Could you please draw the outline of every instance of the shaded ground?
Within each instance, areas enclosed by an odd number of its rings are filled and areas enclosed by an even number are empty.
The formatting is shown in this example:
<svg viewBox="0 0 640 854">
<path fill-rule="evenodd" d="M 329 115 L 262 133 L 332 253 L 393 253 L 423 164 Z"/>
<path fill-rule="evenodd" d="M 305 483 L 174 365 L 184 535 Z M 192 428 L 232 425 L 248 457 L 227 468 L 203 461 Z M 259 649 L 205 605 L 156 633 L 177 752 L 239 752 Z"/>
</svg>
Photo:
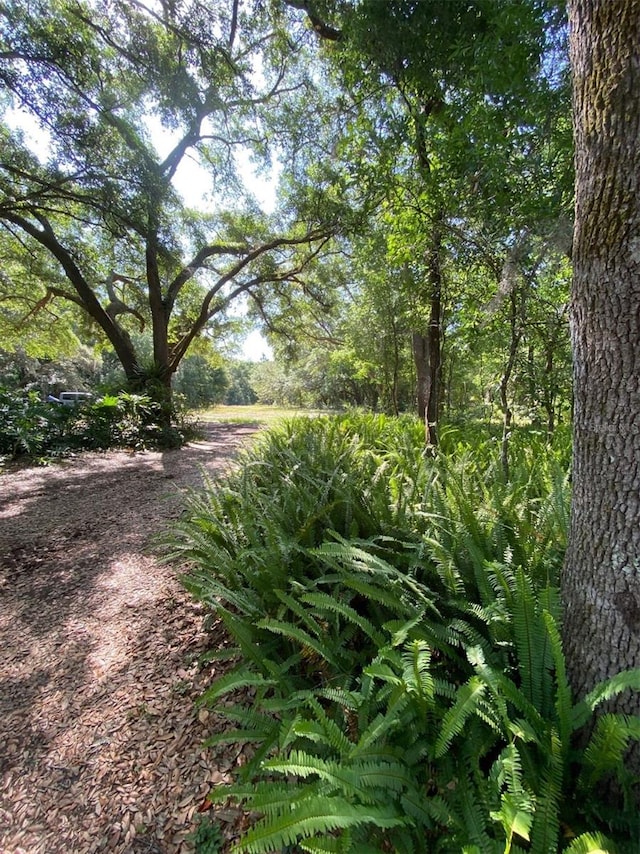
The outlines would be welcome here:
<svg viewBox="0 0 640 854">
<path fill-rule="evenodd" d="M 247 425 L 208 425 L 206 439 L 178 451 L 137 453 L 118 452 L 82 454 L 51 467 L 17 469 L 0 475 L 0 854 L 88 854 L 95 851 L 135 854 L 186 854 L 194 849 L 188 839 L 211 784 L 223 781 L 238 757 L 201 750 L 202 741 L 221 724 L 216 715 L 194 708 L 194 699 L 212 673 L 199 671 L 195 661 L 213 640 L 203 631 L 201 610 L 183 592 L 173 568 L 161 565 L 150 552 L 151 538 L 181 513 L 184 488 L 201 484 L 203 468 L 210 473 L 220 470 L 256 429 Z M 239 817 L 232 810 L 219 814 L 230 838 Z"/>
</svg>

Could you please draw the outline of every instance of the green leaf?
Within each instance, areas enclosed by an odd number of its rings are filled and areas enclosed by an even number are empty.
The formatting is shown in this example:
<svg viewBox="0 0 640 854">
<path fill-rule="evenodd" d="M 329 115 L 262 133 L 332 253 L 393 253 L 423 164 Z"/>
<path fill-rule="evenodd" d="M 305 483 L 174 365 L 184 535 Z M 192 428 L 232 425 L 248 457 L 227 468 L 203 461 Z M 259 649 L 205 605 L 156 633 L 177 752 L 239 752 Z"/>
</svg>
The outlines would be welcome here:
<svg viewBox="0 0 640 854">
<path fill-rule="evenodd" d="M 487 687 L 485 682 L 479 676 L 472 676 L 467 683 L 458 689 L 455 704 L 444 716 L 435 746 L 435 757 L 442 757 L 450 746 L 453 739 L 461 734 L 468 718 L 476 712 L 479 704 L 486 692 Z"/>
<path fill-rule="evenodd" d="M 572 840 L 565 850 L 565 854 L 617 854 L 618 850 L 614 843 L 601 833 L 583 833 L 578 837 Z"/>
</svg>

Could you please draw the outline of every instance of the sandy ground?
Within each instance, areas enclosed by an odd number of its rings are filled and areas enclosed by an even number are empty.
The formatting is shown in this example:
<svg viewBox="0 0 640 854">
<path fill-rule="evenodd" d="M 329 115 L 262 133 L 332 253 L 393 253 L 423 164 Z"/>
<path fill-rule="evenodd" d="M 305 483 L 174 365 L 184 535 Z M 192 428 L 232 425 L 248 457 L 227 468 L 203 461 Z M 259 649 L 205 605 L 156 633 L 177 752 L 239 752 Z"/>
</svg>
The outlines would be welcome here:
<svg viewBox="0 0 640 854">
<path fill-rule="evenodd" d="M 212 474 L 227 466 L 237 448 L 251 438 L 253 426 L 208 425 L 206 438 L 177 451 L 131 454 L 124 452 L 82 454 L 49 467 L 13 469 L 0 474 L 0 853 L 5 854 L 88 854 L 94 852 L 185 854 L 194 850 L 188 838 L 201 812 L 207 809 L 206 795 L 211 786 L 224 781 L 239 756 L 202 749 L 203 740 L 223 724 L 214 713 L 198 710 L 193 701 L 214 673 L 197 665 L 200 654 L 223 637 L 213 625 L 205 633 L 201 608 L 190 601 L 177 579 L 176 568 L 161 564 L 153 555 L 153 538 L 181 513 L 184 489 L 200 485 L 203 469 Z M 215 813 L 230 840 L 241 817 L 232 809 Z"/>
</svg>

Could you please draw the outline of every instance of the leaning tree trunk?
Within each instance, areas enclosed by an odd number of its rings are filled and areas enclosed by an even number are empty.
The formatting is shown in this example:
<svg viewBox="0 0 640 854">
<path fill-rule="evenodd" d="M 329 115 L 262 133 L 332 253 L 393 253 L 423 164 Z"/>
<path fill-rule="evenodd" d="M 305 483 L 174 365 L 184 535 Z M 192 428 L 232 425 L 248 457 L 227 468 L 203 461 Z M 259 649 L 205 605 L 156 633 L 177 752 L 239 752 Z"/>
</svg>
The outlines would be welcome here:
<svg viewBox="0 0 640 854">
<path fill-rule="evenodd" d="M 569 547 L 562 579 L 565 614 L 563 631 L 570 680 L 577 695 L 582 696 L 599 681 L 625 668 L 640 667 L 640 74 L 640 0 L 570 0 L 570 14 L 576 156 L 576 218 L 573 254 L 572 333 L 574 353 L 574 378 L 573 499 Z M 634 714 L 640 713 L 640 696 L 628 693 L 620 697 L 617 709 Z"/>
</svg>

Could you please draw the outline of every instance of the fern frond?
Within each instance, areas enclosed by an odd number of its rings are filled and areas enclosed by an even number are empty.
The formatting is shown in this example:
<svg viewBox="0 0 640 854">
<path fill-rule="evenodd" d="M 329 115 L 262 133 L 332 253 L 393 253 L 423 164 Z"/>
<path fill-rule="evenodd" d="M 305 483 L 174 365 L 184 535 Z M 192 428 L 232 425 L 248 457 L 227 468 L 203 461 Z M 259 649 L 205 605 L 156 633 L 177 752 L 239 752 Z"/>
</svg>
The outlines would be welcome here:
<svg viewBox="0 0 640 854">
<path fill-rule="evenodd" d="M 315 637 L 319 637 L 324 633 L 322 628 L 317 622 L 309 611 L 294 597 L 282 590 L 274 590 L 274 595 L 294 614 L 298 617 L 307 630 L 311 632 Z"/>
<path fill-rule="evenodd" d="M 414 581 L 411 577 L 377 555 L 371 553 L 340 538 L 338 542 L 325 544 L 313 552 L 317 555 L 335 561 L 338 565 L 342 562 L 359 573 L 369 576 L 385 586 L 395 584 L 402 589 L 411 594 L 413 601 L 418 602 L 435 616 L 442 618 L 434 602 L 433 595 L 422 585 Z M 371 545 L 363 542 L 362 546 Z"/>
<path fill-rule="evenodd" d="M 534 740 L 540 745 L 546 737 L 548 725 L 546 720 L 531 703 L 520 688 L 507 676 L 494 668 L 489 668 L 486 664 L 483 668 L 476 668 L 478 674 L 486 683 L 492 694 L 492 703 L 499 716 L 494 716 L 494 724 L 501 723 L 504 733 L 514 735 L 525 741 Z M 523 718 L 514 718 L 514 710 L 520 712 Z"/>
<path fill-rule="evenodd" d="M 315 695 L 329 700 L 341 707 L 353 711 L 357 710 L 360 706 L 363 698 L 361 692 L 346 690 L 342 688 L 321 688 L 316 691 Z"/>
<path fill-rule="evenodd" d="M 618 849 L 612 841 L 600 833 L 585 833 L 572 840 L 568 847 L 565 850 L 565 854 L 617 854 Z"/>
<path fill-rule="evenodd" d="M 332 836 L 303 840 L 298 843 L 298 848 L 302 851 L 311 854 L 324 854 L 325 851 L 328 854 L 348 854 L 352 849 L 352 844 L 351 839 L 347 837 L 346 831 L 338 837 Z M 380 849 L 372 846 L 368 849 L 375 854 L 380 854 Z"/>
<path fill-rule="evenodd" d="M 247 588 L 235 589 L 228 583 L 223 583 L 220 577 L 213 575 L 206 564 L 204 569 L 193 569 L 182 581 L 183 585 L 194 597 L 208 606 L 213 611 L 217 613 L 221 604 L 233 607 L 240 615 L 255 618 L 262 613 L 260 597 Z M 216 572 L 221 572 L 219 565 Z"/>
<path fill-rule="evenodd" d="M 302 629 L 286 621 L 267 618 L 258 622 L 257 626 L 270 632 L 285 637 L 299 645 L 303 649 L 313 650 L 320 658 L 339 670 L 339 666 L 332 649 L 330 645 L 323 643 L 319 640 L 313 637 Z"/>
<path fill-rule="evenodd" d="M 359 756 L 360 762 L 353 765 L 353 769 L 359 775 L 361 780 L 366 787 L 383 791 L 389 791 L 397 793 L 402 791 L 407 792 L 413 785 L 413 778 L 407 771 L 406 767 L 400 763 L 388 761 L 364 762 L 362 755 Z"/>
<path fill-rule="evenodd" d="M 327 738 L 325 729 L 318 721 L 297 717 L 292 726 L 292 734 L 298 739 L 304 739 L 313 743 L 322 745 L 331 746 Z"/>
<path fill-rule="evenodd" d="M 278 738 L 278 747 L 281 752 L 285 751 L 292 743 L 296 743 L 299 738 L 298 726 L 302 720 L 302 716 L 294 709 L 293 717 L 284 719 L 279 729 Z"/>
<path fill-rule="evenodd" d="M 495 782 L 499 790 L 506 786 L 511 792 L 518 793 L 523 791 L 522 776 L 522 766 L 519 753 L 514 743 L 509 743 L 501 752 L 491 769 L 490 776 Z"/>
<path fill-rule="evenodd" d="M 457 566 L 455 558 L 447 547 L 434 537 L 425 537 L 423 540 L 424 545 L 428 548 L 430 560 L 435 564 L 436 570 L 439 577 L 446 590 L 451 594 L 457 596 L 462 596 L 464 593 L 464 581 Z M 432 520 L 436 518 L 433 514 L 422 514 L 424 518 L 428 515 Z"/>
<path fill-rule="evenodd" d="M 362 766 L 352 767 L 345 764 L 330 760 L 325 760 L 319 757 L 300 750 L 291 750 L 286 757 L 267 760 L 263 766 L 266 771 L 272 771 L 287 775 L 294 775 L 301 778 L 316 777 L 329 785 L 329 789 L 342 792 L 351 798 L 355 797 L 368 802 L 370 798 L 361 782 L 360 773 L 364 774 L 366 769 Z"/>
<path fill-rule="evenodd" d="M 372 603 L 376 603 L 395 615 L 405 617 L 421 618 L 423 611 L 415 602 L 409 600 L 405 593 L 399 586 L 385 585 L 371 581 L 364 576 L 353 574 L 345 575 L 342 581 L 344 586 L 358 593 Z"/>
<path fill-rule="evenodd" d="M 573 729 L 578 729 L 587 722 L 598 705 L 611 699 L 626 690 L 640 692 L 640 669 L 629 669 L 621 672 L 600 683 L 581 701 L 574 708 L 572 718 Z"/>
<path fill-rule="evenodd" d="M 425 796 L 424 792 L 420 791 L 413 785 L 408 787 L 403 793 L 400 802 L 405 814 L 409 816 L 417 823 L 419 828 L 432 828 L 434 824 L 433 817 L 433 809 L 428 808 L 428 800 Z"/>
<path fill-rule="evenodd" d="M 307 799 L 304 803 L 283 815 L 259 821 L 232 850 L 249 854 L 259 854 L 276 851 L 285 846 L 297 844 L 300 840 L 319 834 L 327 834 L 347 828 L 353 828 L 365 825 L 371 825 L 377 828 L 390 828 L 402 825 L 403 821 L 392 807 L 353 804 L 343 798 L 316 797 Z"/>
<path fill-rule="evenodd" d="M 416 693 L 424 703 L 432 703 L 435 693 L 435 687 L 431 669 L 432 651 L 425 641 L 416 640 L 406 646 L 402 654 L 403 672 L 403 679 L 410 693 Z"/>
<path fill-rule="evenodd" d="M 509 744 L 503 750 L 491 769 L 490 776 L 496 782 L 498 790 L 502 790 L 500 810 L 489 813 L 492 819 L 501 823 L 505 832 L 509 848 L 512 844 L 514 835 L 529 842 L 534 809 L 534 800 L 530 792 L 526 788 L 523 781 L 522 766 L 519 752 L 514 744 Z"/>
<path fill-rule="evenodd" d="M 266 679 L 262 674 L 255 672 L 251 664 L 241 664 L 229 672 L 218 678 L 213 683 L 199 698 L 198 703 L 204 705 L 213 706 L 220 697 L 239 689 L 248 687 L 265 688 L 277 685 L 277 681 L 273 679 Z"/>
<path fill-rule="evenodd" d="M 496 713 L 492 718 L 494 728 L 502 725 L 504 733 L 507 729 L 509 720 L 506 700 L 501 689 L 506 680 L 504 676 L 489 666 L 486 662 L 482 648 L 474 647 L 466 651 L 470 663 L 478 675 L 488 687 L 491 694 L 491 705 Z"/>
<path fill-rule="evenodd" d="M 386 683 L 396 687 L 404 685 L 404 681 L 390 666 L 383 662 L 379 661 L 375 661 L 363 669 L 364 674 L 374 679 L 378 679 Z"/>
<path fill-rule="evenodd" d="M 320 794 L 320 786 L 319 782 L 305 783 L 297 782 L 294 787 L 288 782 L 282 782 L 271 779 L 245 784 L 233 784 L 227 787 L 216 789 L 212 799 L 223 802 L 227 797 L 239 804 L 245 804 L 246 808 L 261 813 L 265 816 L 277 816 L 283 813 L 287 813 L 309 798 L 316 797 Z"/>
<path fill-rule="evenodd" d="M 562 801 L 562 791 L 564 774 L 563 755 L 563 747 L 557 733 L 554 730 L 551 734 L 546 766 L 542 775 L 540 788 L 536 795 L 535 811 L 531 829 L 531 854 L 548 854 L 557 850 L 559 841 L 560 823 L 560 809 Z"/>
<path fill-rule="evenodd" d="M 534 809 L 532 798 L 523 792 L 516 796 L 511 792 L 504 792 L 501 797 L 501 806 L 499 811 L 491 811 L 490 815 L 493 820 L 501 823 L 505 833 L 508 845 L 507 850 L 512 850 L 513 837 L 517 836 L 524 840 L 529 842 Z"/>
<path fill-rule="evenodd" d="M 623 768 L 623 761 L 631 741 L 640 741 L 640 718 L 616 714 L 604 714 L 598 718 L 593 732 L 583 754 L 583 766 L 578 783 L 584 789 L 590 789 L 607 774 L 613 772 L 621 772 Z"/>
<path fill-rule="evenodd" d="M 251 621 L 235 615 L 219 604 L 215 610 L 222 620 L 228 632 L 233 638 L 240 648 L 245 658 L 257 665 L 258 669 L 261 669 L 264 652 L 260 650 L 256 640 L 255 627 Z"/>
<path fill-rule="evenodd" d="M 391 647 L 397 647 L 402 646 L 406 643 L 409 636 L 416 627 L 422 626 L 424 614 L 420 612 L 408 620 L 390 620 L 385 623 L 384 629 L 391 634 Z"/>
<path fill-rule="evenodd" d="M 357 744 L 352 751 L 351 756 L 354 757 L 366 750 L 373 744 L 383 740 L 386 735 L 401 726 L 401 712 L 407 706 L 409 699 L 406 694 L 401 694 L 396 699 L 394 703 L 389 705 L 385 714 L 380 714 L 375 717 L 361 734 Z"/>
<path fill-rule="evenodd" d="M 534 707 L 541 711 L 545 684 L 549 677 L 551 661 L 548 645 L 548 634 L 542 628 L 533 585 L 520 566 L 516 571 L 513 584 L 514 588 L 510 603 L 512 610 L 512 622 L 519 672 L 524 693 Z"/>
<path fill-rule="evenodd" d="M 573 706 L 571 692 L 566 672 L 566 666 L 559 629 L 553 616 L 549 612 L 543 611 L 543 617 L 547 633 L 550 640 L 551 651 L 555 667 L 556 697 L 555 704 L 558 730 L 563 758 L 564 762 L 568 754 L 573 726 L 572 718 Z"/>
<path fill-rule="evenodd" d="M 460 820 L 465 833 L 465 838 L 478 846 L 479 852 L 490 852 L 494 850 L 494 846 L 488 833 L 487 823 L 489 819 L 488 811 L 478 798 L 480 790 L 464 769 L 456 781 L 452 795 L 460 812 Z"/>
<path fill-rule="evenodd" d="M 305 701 L 305 705 L 313 712 L 316 724 L 320 727 L 327 744 L 328 744 L 340 755 L 348 755 L 353 748 L 353 744 L 348 738 L 341 727 L 330 717 L 322 706 L 314 696 L 308 696 Z M 298 726 L 303 734 L 302 724 Z"/>
<path fill-rule="evenodd" d="M 465 684 L 458 689 L 455 703 L 444 716 L 435 746 L 435 757 L 442 757 L 448 749 L 453 739 L 461 734 L 466 722 L 470 715 L 474 714 L 480 701 L 484 696 L 487 687 L 485 682 L 478 676 L 472 676 Z"/>
<path fill-rule="evenodd" d="M 332 612 L 341 616 L 358 627 L 378 646 L 382 646 L 385 642 L 386 638 L 367 618 L 362 616 L 353 608 L 349 605 L 323 592 L 317 592 L 315 593 L 308 593 L 301 596 L 301 601 L 319 608 Z"/>
<path fill-rule="evenodd" d="M 212 735 L 203 742 L 203 747 L 212 747 L 221 744 L 236 744 L 253 741 L 260 742 L 268 741 L 274 743 L 278 727 L 272 723 L 272 726 L 261 730 L 250 728 L 236 728 Z"/>
<path fill-rule="evenodd" d="M 241 649 L 238 647 L 223 647 L 208 650 L 198 657 L 198 663 L 202 665 L 210 662 L 235 660 L 239 658 L 241 654 Z"/>
</svg>

